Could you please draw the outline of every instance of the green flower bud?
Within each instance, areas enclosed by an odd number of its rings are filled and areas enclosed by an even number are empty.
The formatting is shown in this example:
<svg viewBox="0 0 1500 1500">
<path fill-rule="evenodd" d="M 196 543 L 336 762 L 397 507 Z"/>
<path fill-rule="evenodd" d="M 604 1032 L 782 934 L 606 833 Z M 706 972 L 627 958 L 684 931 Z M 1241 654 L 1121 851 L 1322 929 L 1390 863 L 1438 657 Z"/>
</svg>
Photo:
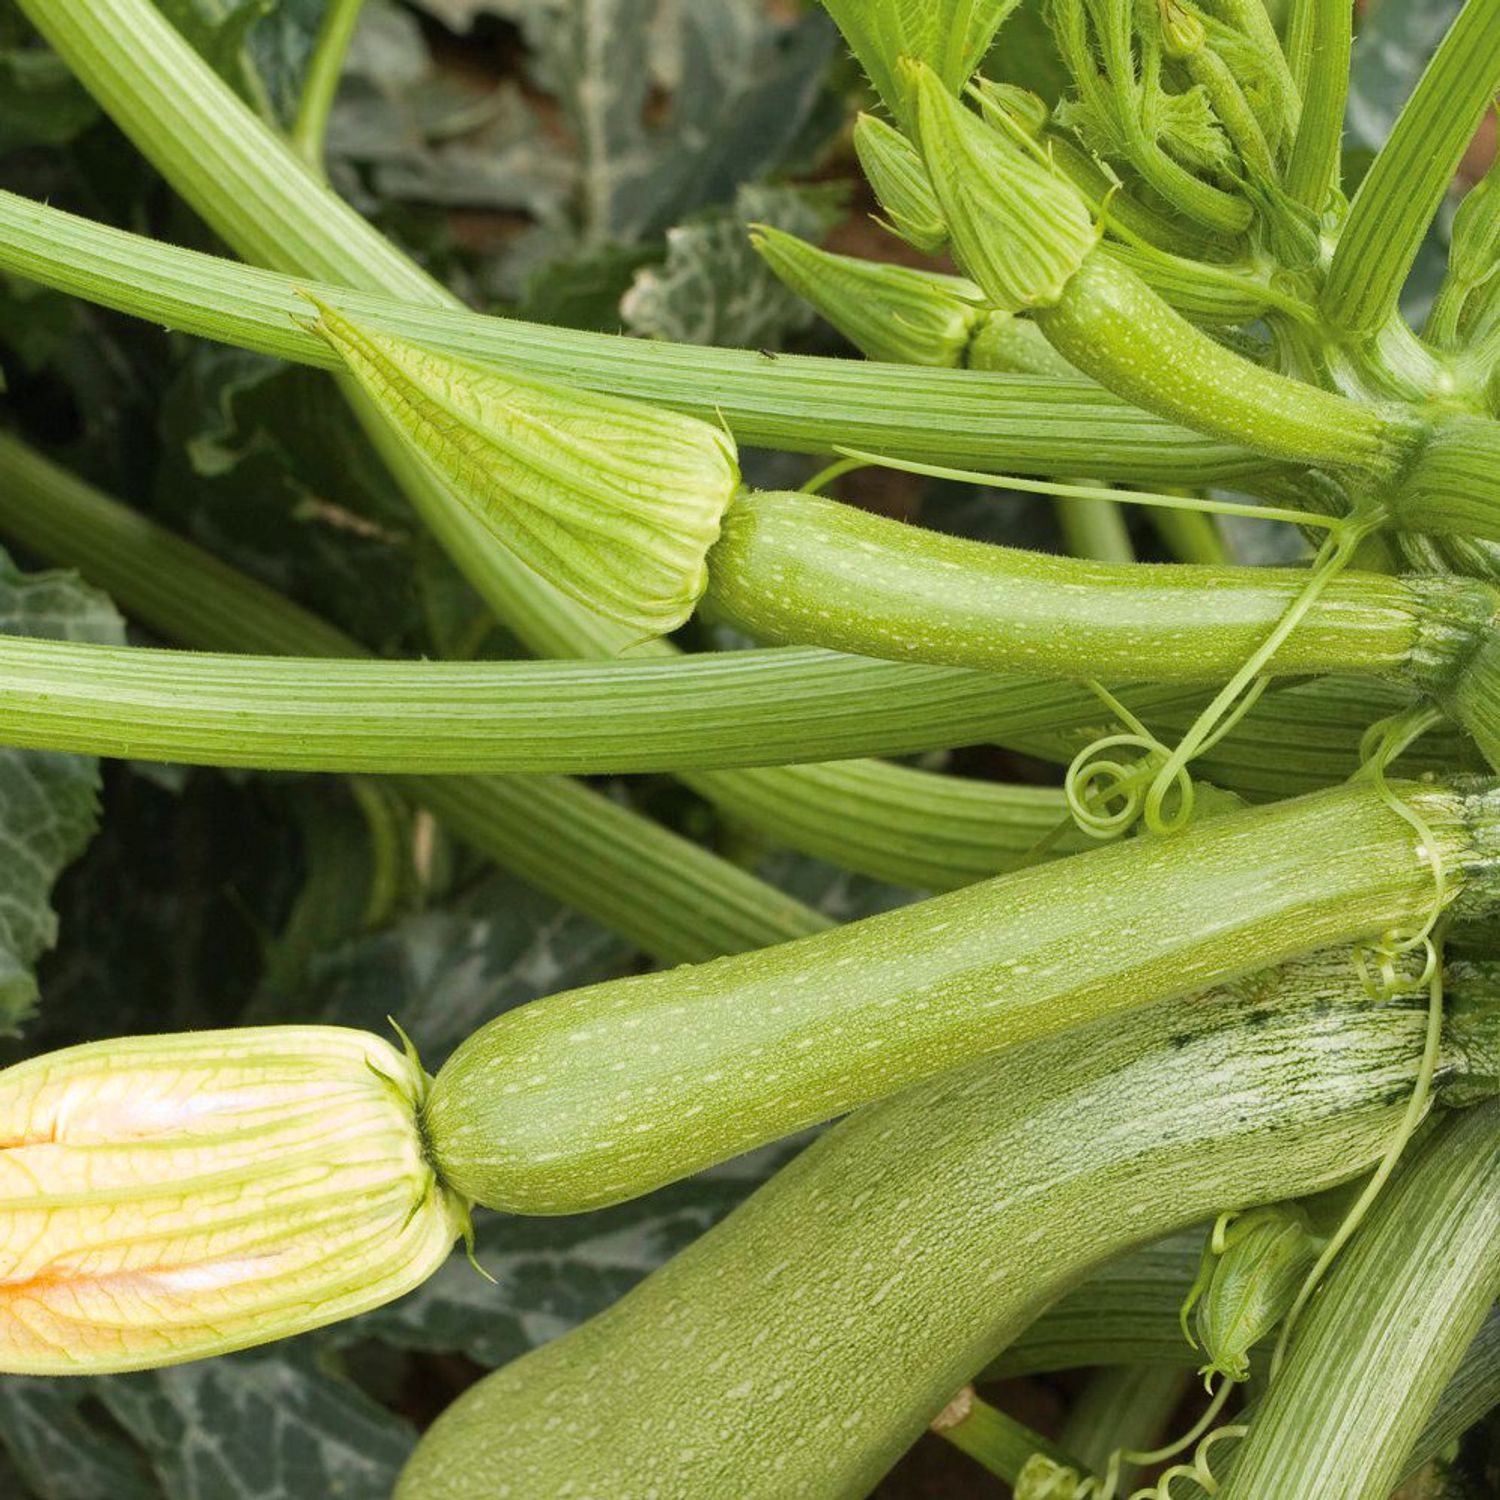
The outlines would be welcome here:
<svg viewBox="0 0 1500 1500">
<path fill-rule="evenodd" d="M 984 316 L 980 289 L 966 279 L 830 253 L 771 226 L 752 226 L 752 243 L 777 276 L 871 359 L 906 364 L 946 367 L 962 366 L 970 337 Z"/>
<path fill-rule="evenodd" d="M 707 583 L 707 554 L 717 539 L 723 514 L 741 486 L 734 442 L 723 430 L 699 420 L 623 399 L 565 388 L 437 353 L 384 332 L 357 326 L 331 308 L 315 302 L 321 315 L 314 326 L 416 454 L 440 476 L 481 524 L 531 568 L 569 596 L 647 637 L 668 633 L 689 619 Z"/>
<path fill-rule="evenodd" d="M 1500 157 L 1485 177 L 1464 196 L 1454 220 L 1450 256 L 1450 275 L 1467 290 L 1473 291 L 1500 273 Z"/>
<path fill-rule="evenodd" d="M 1201 19 L 1176 0 L 1157 0 L 1158 20 L 1165 54 L 1173 59 L 1185 59 L 1200 53 L 1206 45 L 1206 31 Z"/>
<path fill-rule="evenodd" d="M 861 114 L 852 133 L 856 154 L 875 194 L 888 216 L 887 228 L 923 254 L 938 254 L 948 243 L 948 228 L 920 154 L 908 138 L 876 116 Z"/>
<path fill-rule="evenodd" d="M 975 83 L 973 93 L 986 117 L 1001 127 L 1008 126 L 1018 130 L 1032 140 L 1040 140 L 1050 123 L 1052 113 L 1051 106 L 1040 96 L 1015 84 L 994 82 L 980 77 Z"/>
<path fill-rule="evenodd" d="M 1198 1278 L 1183 1310 L 1184 1319 L 1193 1309 L 1198 1340 L 1210 1360 L 1203 1370 L 1240 1383 L 1250 1378 L 1249 1351 L 1277 1327 L 1292 1306 L 1323 1246 L 1305 1211 L 1293 1203 L 1257 1209 L 1217 1225 L 1206 1249 Z"/>
<path fill-rule="evenodd" d="M 1079 1500 L 1089 1492 L 1085 1488 L 1085 1478 L 1072 1469 L 1039 1454 L 1030 1458 L 1017 1477 L 1013 1493 L 1015 1500 Z"/>
<path fill-rule="evenodd" d="M 1017 143 L 988 125 L 946 90 L 932 71 L 918 64 L 910 68 L 917 90 L 920 149 L 960 262 L 994 304 L 1006 311 L 1055 304 L 1100 237 L 1087 204 L 1072 184 Z"/>
<path fill-rule="evenodd" d="M 402 1295 L 438 1269 L 467 1225 L 466 1206 L 438 1183 L 416 1123 L 428 1081 L 416 1061 L 366 1033 L 329 1027 L 286 1027 L 105 1041 L 42 1056 L 0 1072 L 0 1300 L 0 1371 L 36 1374 L 87 1374 L 162 1366 L 264 1343 L 356 1315 Z"/>
</svg>

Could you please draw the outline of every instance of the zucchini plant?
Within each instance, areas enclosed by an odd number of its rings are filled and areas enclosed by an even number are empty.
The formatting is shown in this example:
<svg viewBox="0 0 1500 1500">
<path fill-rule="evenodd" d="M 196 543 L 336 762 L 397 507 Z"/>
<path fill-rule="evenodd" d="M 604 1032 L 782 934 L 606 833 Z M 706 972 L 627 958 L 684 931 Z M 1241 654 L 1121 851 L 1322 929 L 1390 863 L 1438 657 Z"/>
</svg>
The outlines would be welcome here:
<svg viewBox="0 0 1500 1500">
<path fill-rule="evenodd" d="M 0 434 L 0 537 L 104 590 L 150 640 L 122 644 L 0 620 L 0 745 L 24 767 L 102 756 L 120 785 L 221 785 L 309 803 L 305 890 L 254 927 L 260 993 L 224 1028 L 147 995 L 117 1002 L 140 1025 L 44 1030 L 0 1072 L 0 1372 L 99 1375 L 207 1360 L 303 1334 L 320 1368 L 364 1377 L 402 1433 L 397 1384 L 350 1350 L 414 1343 L 402 1310 L 463 1276 L 476 1329 L 511 1295 L 534 1326 L 557 1309 L 495 1282 L 493 1244 L 595 1223 L 829 1125 L 734 1212 L 592 1316 L 435 1406 L 395 1488 L 402 1500 L 771 1500 L 868 1495 L 928 1428 L 1022 1500 L 1338 1496 L 1368 1500 L 1480 1443 L 1500 1390 L 1489 1327 L 1500 1027 L 1500 174 L 1469 157 L 1500 87 L 1500 0 L 1464 0 L 1368 162 L 1341 149 L 1359 44 L 1348 0 L 834 0 L 765 22 L 783 43 L 827 50 L 783 161 L 857 168 L 880 235 L 858 256 L 744 212 L 710 271 L 684 271 L 692 218 L 658 250 L 598 237 L 649 145 L 649 84 L 703 110 L 692 47 L 648 57 L 641 78 L 567 77 L 643 29 L 762 8 L 522 8 L 580 160 L 577 257 L 516 316 L 477 311 L 383 230 L 378 182 L 325 161 L 362 34 L 405 13 L 353 0 L 216 22 L 148 0 L 15 0 L 0 13 L 23 75 L 113 126 L 212 235 L 165 233 L 159 214 L 0 178 L 0 285 L 139 346 L 140 446 L 171 448 L 206 361 L 232 372 L 212 427 L 182 443 L 201 477 L 252 466 L 232 512 L 186 527 L 169 490 L 57 440 L 51 345 L 29 342 Z M 606 973 L 549 960 L 507 1001 L 398 997 L 386 1042 L 373 963 L 332 1016 L 309 1001 L 323 975 L 454 910 L 489 862 L 624 941 Z M 812 352 L 618 337 L 675 273 L 728 303 L 778 297 L 787 329 L 821 314 Z M 756 863 L 768 844 L 891 884 L 870 913 L 819 909 Z M 1101 1369 L 1064 1428 L 1035 1433 L 1003 1408 L 1002 1376 L 1076 1365 Z M 958 486 L 1054 500 L 1063 554 L 1004 524 L 936 525 Z M 309 484 L 249 573 L 236 545 L 307 425 L 329 496 Z M 355 606 L 325 620 L 298 593 L 299 526 L 326 526 Z M 651 212 L 684 217 L 745 143 L 722 116 Z M 385 637 L 359 557 L 398 550 L 417 622 Z M 1193 1365 L 1209 1386 L 1186 1430 L 1164 1431 Z M 764 109 L 795 65 L 775 48 L 750 91 Z M 879 474 L 918 501 L 899 519 L 867 501 Z M 268 356 L 295 399 L 254 395 Z M 0 1441 L 32 1480 L 0 1391 Z M 1122 1265 L 1148 1290 L 1109 1313 Z"/>
</svg>

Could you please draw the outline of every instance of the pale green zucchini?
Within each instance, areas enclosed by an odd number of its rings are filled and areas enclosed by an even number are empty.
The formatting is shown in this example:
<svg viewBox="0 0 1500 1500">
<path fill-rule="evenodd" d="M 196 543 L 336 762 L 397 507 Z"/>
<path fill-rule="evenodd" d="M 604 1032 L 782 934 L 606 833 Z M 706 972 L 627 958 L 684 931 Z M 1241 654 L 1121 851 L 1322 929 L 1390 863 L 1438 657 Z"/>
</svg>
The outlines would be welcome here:
<svg viewBox="0 0 1500 1500">
<path fill-rule="evenodd" d="M 396 1500 L 834 1500 L 865 1495 L 949 1398 L 1052 1301 L 1115 1256 L 1230 1208 L 1320 1190 L 1371 1165 L 1387 1147 L 1416 1079 L 1426 1020 L 1425 999 L 1369 1002 L 1340 951 L 1236 984 L 1193 1003 L 1152 1007 L 949 1074 L 853 1117 L 818 1141 L 739 1210 L 600 1317 L 484 1380 L 437 1421 L 404 1473 Z M 1493 1079 L 1492 1020 L 1459 1018 L 1447 1036 L 1441 1078 Z"/>
<path fill-rule="evenodd" d="M 571 1213 L 619 1201 L 984 1055 L 1205 986 L 1328 945 L 1372 939 L 1393 928 L 1419 925 L 1432 914 L 1436 883 L 1421 838 L 1368 784 L 1199 822 L 1171 838 L 1139 839 L 1009 875 L 773 949 L 580 989 L 512 1010 L 473 1035 L 442 1068 L 424 1114 L 438 1169 L 458 1192 L 488 1206 L 529 1213 Z M 1477 784 L 1465 791 L 1405 786 L 1401 796 L 1430 825 L 1448 888 L 1469 911 L 1483 910 L 1495 893 L 1500 846 L 1500 791 Z"/>
</svg>

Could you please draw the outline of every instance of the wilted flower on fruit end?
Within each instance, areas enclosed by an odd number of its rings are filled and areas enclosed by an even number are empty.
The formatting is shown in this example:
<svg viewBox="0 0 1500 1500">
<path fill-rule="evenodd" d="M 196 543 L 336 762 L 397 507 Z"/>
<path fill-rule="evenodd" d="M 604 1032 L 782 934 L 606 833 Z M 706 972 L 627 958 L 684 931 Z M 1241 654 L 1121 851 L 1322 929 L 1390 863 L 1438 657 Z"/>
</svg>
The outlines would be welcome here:
<svg viewBox="0 0 1500 1500">
<path fill-rule="evenodd" d="M 320 314 L 313 329 L 328 342 L 392 427 L 486 529 L 532 570 L 577 601 L 649 638 L 673 631 L 691 616 L 707 582 L 706 554 L 717 539 L 722 517 L 741 488 L 735 441 L 719 426 L 642 403 L 565 387 L 433 351 L 387 332 L 357 325 L 330 307 L 314 301 Z"/>
<path fill-rule="evenodd" d="M 367 1033 L 337 1028 L 289 1026 L 99 1042 L 35 1058 L 0 1073 L 0 1371 L 34 1374 L 91 1374 L 172 1364 L 280 1339 L 366 1311 L 414 1288 L 440 1266 L 467 1225 L 467 1205 L 440 1185 L 426 1155 L 416 1120 L 429 1081 L 415 1060 Z"/>
</svg>

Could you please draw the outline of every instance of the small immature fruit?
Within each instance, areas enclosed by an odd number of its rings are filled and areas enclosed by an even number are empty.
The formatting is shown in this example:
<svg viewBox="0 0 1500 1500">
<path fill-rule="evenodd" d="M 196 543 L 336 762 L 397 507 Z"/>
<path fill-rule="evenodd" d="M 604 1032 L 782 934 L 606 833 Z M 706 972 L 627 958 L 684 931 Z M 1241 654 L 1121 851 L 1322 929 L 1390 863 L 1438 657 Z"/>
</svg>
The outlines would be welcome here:
<svg viewBox="0 0 1500 1500">
<path fill-rule="evenodd" d="M 494 536 L 537 573 L 580 603 L 651 638 L 671 631 L 689 619 L 707 582 L 706 555 L 718 535 L 721 516 L 741 486 L 734 441 L 709 423 L 619 398 L 569 389 L 460 360 L 352 322 L 325 304 L 319 304 L 316 328 L 410 446 Z"/>
<path fill-rule="evenodd" d="M 0 1371 L 31 1374 L 91 1374 L 167 1365 L 268 1342 L 355 1315 L 403 1295 L 439 1268 L 466 1224 L 466 1206 L 438 1183 L 416 1123 L 428 1081 L 416 1062 L 368 1033 L 329 1027 L 282 1027 L 98 1042 L 38 1057 L 0 1073 Z"/>
</svg>

